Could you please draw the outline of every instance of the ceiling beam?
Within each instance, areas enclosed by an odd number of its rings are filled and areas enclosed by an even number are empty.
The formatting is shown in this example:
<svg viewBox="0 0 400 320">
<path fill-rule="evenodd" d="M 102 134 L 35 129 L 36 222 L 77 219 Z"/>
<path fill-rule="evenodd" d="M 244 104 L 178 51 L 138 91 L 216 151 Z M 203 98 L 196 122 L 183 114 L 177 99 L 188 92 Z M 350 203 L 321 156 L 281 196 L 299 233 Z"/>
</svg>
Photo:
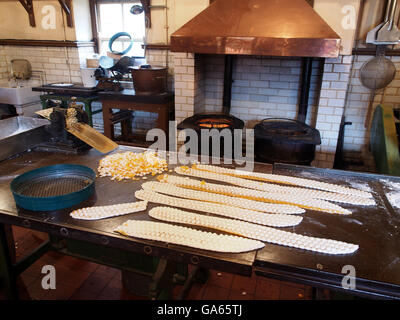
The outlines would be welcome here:
<svg viewBox="0 0 400 320">
<path fill-rule="evenodd" d="M 146 28 L 151 28 L 151 14 L 150 12 L 151 0 L 140 0 L 144 10 L 145 16 L 145 22 Z"/>
<path fill-rule="evenodd" d="M 72 28 L 73 26 L 72 6 L 72 1 L 70 0 L 58 0 L 65 14 L 66 14 L 67 26 Z"/>
<path fill-rule="evenodd" d="M 28 13 L 30 26 L 32 27 L 36 27 L 35 18 L 34 13 L 32 0 L 19 0 L 19 1 L 26 11 Z"/>
</svg>

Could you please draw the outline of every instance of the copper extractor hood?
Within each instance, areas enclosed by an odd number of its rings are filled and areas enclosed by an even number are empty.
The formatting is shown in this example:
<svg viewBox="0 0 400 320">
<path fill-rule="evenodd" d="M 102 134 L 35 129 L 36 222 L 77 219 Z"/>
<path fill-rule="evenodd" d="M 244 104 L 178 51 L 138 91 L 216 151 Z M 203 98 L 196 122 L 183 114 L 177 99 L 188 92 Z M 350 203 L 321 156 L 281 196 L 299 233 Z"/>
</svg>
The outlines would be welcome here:
<svg viewBox="0 0 400 320">
<path fill-rule="evenodd" d="M 313 57 L 335 57 L 339 56 L 340 38 L 332 29 L 313 9 L 305 0 L 217 0 L 208 7 L 171 35 L 171 51 L 179 52 L 218 54 L 253 55 L 284 56 Z"/>
</svg>

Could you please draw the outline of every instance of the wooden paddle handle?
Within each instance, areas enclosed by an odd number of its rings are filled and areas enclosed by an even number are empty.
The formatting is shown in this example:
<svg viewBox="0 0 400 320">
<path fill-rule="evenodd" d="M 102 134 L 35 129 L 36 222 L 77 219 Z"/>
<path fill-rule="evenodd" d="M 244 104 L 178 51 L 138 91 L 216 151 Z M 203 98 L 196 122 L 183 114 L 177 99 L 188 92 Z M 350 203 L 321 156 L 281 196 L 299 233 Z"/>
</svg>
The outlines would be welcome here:
<svg viewBox="0 0 400 320">
<path fill-rule="evenodd" d="M 371 94 L 366 116 L 364 124 L 364 126 L 367 130 L 369 127 L 369 126 L 371 118 L 373 106 L 375 96 L 375 92 L 373 91 Z"/>
</svg>

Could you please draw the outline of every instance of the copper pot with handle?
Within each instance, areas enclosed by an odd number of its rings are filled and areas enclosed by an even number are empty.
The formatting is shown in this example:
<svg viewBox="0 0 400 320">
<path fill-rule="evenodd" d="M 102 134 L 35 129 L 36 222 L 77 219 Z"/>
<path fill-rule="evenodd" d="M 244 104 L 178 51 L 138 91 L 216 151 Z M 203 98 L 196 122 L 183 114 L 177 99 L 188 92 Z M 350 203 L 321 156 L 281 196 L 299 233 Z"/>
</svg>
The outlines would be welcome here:
<svg viewBox="0 0 400 320">
<path fill-rule="evenodd" d="M 133 80 L 133 83 L 136 94 L 159 94 L 167 92 L 167 69 L 168 68 L 164 67 L 145 65 L 140 66 L 130 67 Z"/>
</svg>

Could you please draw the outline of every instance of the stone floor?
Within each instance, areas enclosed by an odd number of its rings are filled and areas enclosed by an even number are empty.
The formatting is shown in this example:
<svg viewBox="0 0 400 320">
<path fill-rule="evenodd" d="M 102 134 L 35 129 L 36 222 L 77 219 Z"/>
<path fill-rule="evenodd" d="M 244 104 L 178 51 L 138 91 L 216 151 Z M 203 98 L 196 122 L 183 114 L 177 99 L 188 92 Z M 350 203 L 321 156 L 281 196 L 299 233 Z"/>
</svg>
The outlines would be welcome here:
<svg viewBox="0 0 400 320">
<path fill-rule="evenodd" d="M 137 300 L 146 298 L 132 294 L 123 288 L 120 270 L 55 252 L 48 252 L 20 275 L 18 282 L 20 298 L 27 300 L 69 300 Z M 210 270 L 210 276 L 205 284 L 195 284 L 188 295 L 188 299 L 207 299 L 225 300 L 229 299 L 242 300 L 265 300 L 269 299 L 276 300 L 282 299 L 287 300 L 310 299 L 313 290 L 309 287 L 292 283 L 283 282 L 258 276 L 254 274 L 250 278 L 214 270 Z M 12 227 L 16 244 L 16 254 L 18 260 L 42 242 L 43 236 L 30 230 L 18 227 Z M 41 270 L 43 266 L 50 264 L 56 268 L 56 290 L 44 290 L 41 286 L 42 275 Z M 174 289 L 174 297 L 178 295 L 182 287 L 177 285 Z M 0 299 L 4 299 L 4 293 L 0 291 Z"/>
</svg>

